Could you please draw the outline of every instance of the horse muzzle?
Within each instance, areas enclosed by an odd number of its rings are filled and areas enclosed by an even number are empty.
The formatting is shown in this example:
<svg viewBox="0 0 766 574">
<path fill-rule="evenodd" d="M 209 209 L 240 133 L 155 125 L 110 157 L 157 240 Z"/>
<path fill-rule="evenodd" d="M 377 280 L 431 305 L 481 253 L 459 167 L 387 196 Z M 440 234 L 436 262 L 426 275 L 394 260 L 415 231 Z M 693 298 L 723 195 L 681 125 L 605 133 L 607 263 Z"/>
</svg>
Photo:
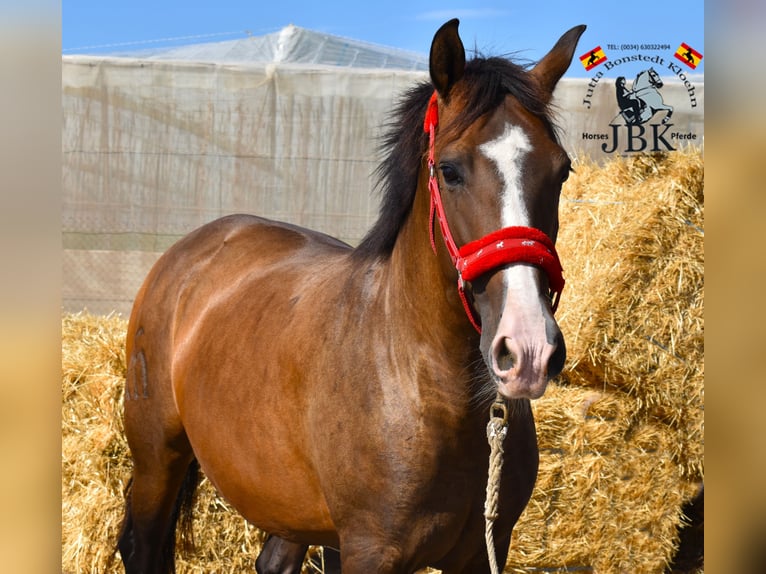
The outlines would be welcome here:
<svg viewBox="0 0 766 574">
<path fill-rule="evenodd" d="M 493 335 L 487 333 L 482 336 L 485 359 L 493 380 L 502 395 L 510 399 L 526 398 L 531 399 L 539 398 L 544 392 L 548 382 L 562 371 L 566 356 L 566 349 L 563 336 L 553 316 L 551 307 L 545 295 L 540 293 L 535 275 L 540 271 L 528 265 L 513 265 L 496 274 L 495 280 L 501 280 L 503 289 L 502 308 L 498 312 L 499 318 Z"/>
</svg>

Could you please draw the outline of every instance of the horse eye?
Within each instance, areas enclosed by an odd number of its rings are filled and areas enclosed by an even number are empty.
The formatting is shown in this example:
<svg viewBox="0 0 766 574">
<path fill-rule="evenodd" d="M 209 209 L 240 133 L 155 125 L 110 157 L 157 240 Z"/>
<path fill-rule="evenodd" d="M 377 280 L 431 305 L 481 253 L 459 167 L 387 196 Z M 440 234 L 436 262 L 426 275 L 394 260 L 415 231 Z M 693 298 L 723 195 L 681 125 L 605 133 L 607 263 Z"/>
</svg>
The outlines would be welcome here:
<svg viewBox="0 0 766 574">
<path fill-rule="evenodd" d="M 463 180 L 458 170 L 452 165 L 444 163 L 446 164 L 440 164 L 440 169 L 443 178 L 446 185 L 451 186 L 457 186 L 463 183 Z"/>
<path fill-rule="evenodd" d="M 562 184 L 568 180 L 570 175 L 570 173 L 574 173 L 574 169 L 570 165 L 565 171 L 564 170 L 560 179 L 560 184 Z"/>
</svg>

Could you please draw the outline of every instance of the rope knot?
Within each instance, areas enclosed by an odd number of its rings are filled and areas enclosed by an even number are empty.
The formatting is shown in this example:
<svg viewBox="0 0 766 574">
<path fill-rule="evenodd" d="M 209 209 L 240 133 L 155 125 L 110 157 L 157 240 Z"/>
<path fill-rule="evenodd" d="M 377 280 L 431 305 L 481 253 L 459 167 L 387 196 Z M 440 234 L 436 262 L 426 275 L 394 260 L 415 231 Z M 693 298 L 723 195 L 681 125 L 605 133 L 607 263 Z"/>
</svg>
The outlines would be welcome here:
<svg viewBox="0 0 766 574">
<path fill-rule="evenodd" d="M 499 449 L 502 449 L 502 444 L 507 434 L 508 429 L 507 424 L 501 420 L 496 418 L 491 418 L 487 426 L 487 436 L 490 446 L 492 446 L 494 442 L 498 442 Z"/>
</svg>

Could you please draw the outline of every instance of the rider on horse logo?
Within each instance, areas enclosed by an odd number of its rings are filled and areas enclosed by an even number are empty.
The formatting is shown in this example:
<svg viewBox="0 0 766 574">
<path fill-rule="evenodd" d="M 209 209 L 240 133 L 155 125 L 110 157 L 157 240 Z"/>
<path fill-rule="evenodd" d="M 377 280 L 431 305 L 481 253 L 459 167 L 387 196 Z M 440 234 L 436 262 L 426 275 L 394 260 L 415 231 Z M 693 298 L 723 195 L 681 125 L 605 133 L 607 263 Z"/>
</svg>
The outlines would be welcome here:
<svg viewBox="0 0 766 574">
<path fill-rule="evenodd" d="M 673 112 L 673 107 L 665 104 L 659 91 L 663 83 L 656 71 L 651 68 L 639 73 L 634 81 L 631 89 L 627 89 L 625 76 L 621 76 L 617 78 L 615 86 L 617 103 L 620 110 L 618 117 L 622 117 L 627 125 L 640 125 L 652 118 L 657 111 L 663 110 L 667 112 L 662 121 L 663 124 L 668 122 Z"/>
</svg>

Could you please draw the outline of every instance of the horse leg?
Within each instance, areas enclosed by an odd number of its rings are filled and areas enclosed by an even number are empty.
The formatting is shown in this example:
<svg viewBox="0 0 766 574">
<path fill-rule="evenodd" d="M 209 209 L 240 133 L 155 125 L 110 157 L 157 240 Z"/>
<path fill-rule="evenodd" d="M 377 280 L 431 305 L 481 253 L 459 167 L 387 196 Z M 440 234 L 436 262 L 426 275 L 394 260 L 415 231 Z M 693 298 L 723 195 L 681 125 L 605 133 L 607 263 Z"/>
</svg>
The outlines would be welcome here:
<svg viewBox="0 0 766 574">
<path fill-rule="evenodd" d="M 183 518 L 181 525 L 187 541 L 191 540 L 191 506 L 199 478 L 199 468 L 171 395 L 169 377 L 166 372 L 154 362 L 145 360 L 143 348 L 137 348 L 131 354 L 126 381 L 124 427 L 133 462 L 133 473 L 126 496 L 126 511 L 118 546 L 127 574 L 166 574 L 174 571 L 176 528 L 178 518 Z"/>
<path fill-rule="evenodd" d="M 185 458 L 172 458 L 155 466 L 136 465 L 126 497 L 126 512 L 118 546 L 127 574 L 165 574 L 174 572 L 176 526 L 180 517 L 185 539 L 189 544 L 191 540 L 190 515 L 193 496 L 199 481 L 198 466 L 196 460 Z"/>
<path fill-rule="evenodd" d="M 364 538 L 355 538 L 351 540 L 345 540 L 341 537 L 340 559 L 343 574 L 401 574 L 415 570 L 408 567 L 405 557 L 400 550 L 393 545 Z"/>
<path fill-rule="evenodd" d="M 302 567 L 309 546 L 288 541 L 273 535 L 268 537 L 256 561 L 256 570 L 258 574 L 300 574 Z M 312 558 L 312 566 L 324 574 L 340 574 L 340 556 L 337 550 L 324 546 L 321 563 Z"/>
<path fill-rule="evenodd" d="M 465 564 L 459 568 L 442 570 L 442 574 L 489 574 L 491 571 L 489 563 L 486 545 L 482 544 L 480 551 L 476 554 Z M 503 572 L 507 558 L 510 544 L 511 534 L 506 535 L 499 535 L 494 539 L 496 562 L 499 572 Z"/>
<path fill-rule="evenodd" d="M 269 536 L 266 541 L 256 561 L 256 570 L 258 574 L 299 574 L 308 548 L 307 545 L 291 542 L 276 536 Z"/>
<path fill-rule="evenodd" d="M 398 574 L 406 572 L 397 553 L 392 551 L 376 549 L 371 551 L 371 554 L 366 556 L 358 555 L 349 556 L 342 555 L 343 574 Z"/>
<path fill-rule="evenodd" d="M 324 574 L 341 574 L 340 554 L 339 551 L 329 547 L 323 547 L 322 559 L 320 563 L 315 564 L 320 572 Z"/>
</svg>

